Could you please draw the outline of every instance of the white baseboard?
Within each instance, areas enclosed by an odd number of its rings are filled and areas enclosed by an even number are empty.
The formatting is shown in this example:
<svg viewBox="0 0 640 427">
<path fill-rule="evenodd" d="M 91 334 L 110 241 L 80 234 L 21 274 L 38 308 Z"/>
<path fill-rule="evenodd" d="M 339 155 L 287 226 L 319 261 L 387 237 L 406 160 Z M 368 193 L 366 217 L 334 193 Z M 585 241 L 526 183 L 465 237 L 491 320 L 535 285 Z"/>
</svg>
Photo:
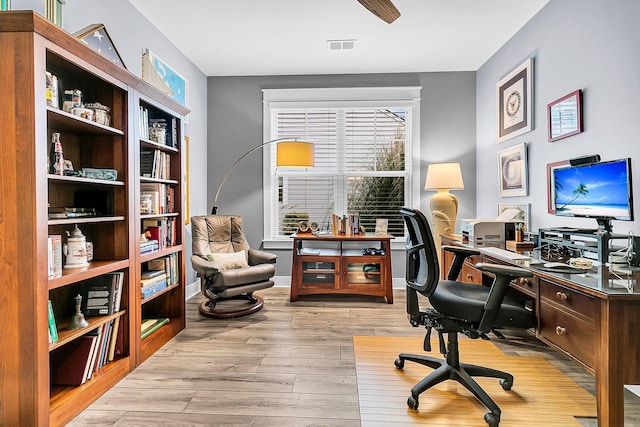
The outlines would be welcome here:
<svg viewBox="0 0 640 427">
<path fill-rule="evenodd" d="M 626 388 L 630 391 L 639 396 L 640 396 L 640 385 L 625 385 Z"/>
<path fill-rule="evenodd" d="M 197 280 L 187 285 L 185 289 L 185 299 L 188 300 L 192 297 L 200 293 L 200 282 L 201 281 Z"/>
</svg>

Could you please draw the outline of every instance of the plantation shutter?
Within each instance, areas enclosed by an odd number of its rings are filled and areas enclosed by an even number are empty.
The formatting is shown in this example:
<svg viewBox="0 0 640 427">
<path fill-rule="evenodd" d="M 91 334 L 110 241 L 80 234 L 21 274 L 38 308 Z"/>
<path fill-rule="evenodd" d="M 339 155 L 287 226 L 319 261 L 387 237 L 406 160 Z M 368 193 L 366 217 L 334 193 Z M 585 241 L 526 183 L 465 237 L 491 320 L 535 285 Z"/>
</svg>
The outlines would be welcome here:
<svg viewBox="0 0 640 427">
<path fill-rule="evenodd" d="M 405 230 L 398 209 L 406 203 L 406 180 L 410 173 L 405 162 L 409 133 L 410 108 L 367 107 L 363 108 L 275 108 L 271 109 L 271 139 L 288 138 L 302 140 L 314 143 L 315 167 L 303 170 L 275 168 L 276 143 L 270 149 L 271 180 L 269 192 L 271 227 L 271 236 L 275 238 L 288 236 L 296 231 L 300 219 L 316 222 L 321 229 L 327 227 L 333 214 L 344 215 L 359 212 L 361 223 L 367 231 L 373 231 L 377 218 L 387 218 L 389 223 L 389 233 L 398 236 L 403 236 Z"/>
</svg>

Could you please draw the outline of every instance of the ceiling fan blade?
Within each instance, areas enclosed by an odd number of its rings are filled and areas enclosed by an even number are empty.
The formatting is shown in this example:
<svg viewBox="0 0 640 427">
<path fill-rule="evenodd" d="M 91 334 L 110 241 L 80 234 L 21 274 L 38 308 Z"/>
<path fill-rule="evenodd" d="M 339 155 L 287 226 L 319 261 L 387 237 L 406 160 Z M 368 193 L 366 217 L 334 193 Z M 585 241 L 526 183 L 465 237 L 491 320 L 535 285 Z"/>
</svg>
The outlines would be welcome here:
<svg viewBox="0 0 640 427">
<path fill-rule="evenodd" d="M 371 12 L 387 23 L 391 23 L 397 19 L 401 15 L 397 8 L 393 4 L 390 0 L 357 0 Z"/>
</svg>

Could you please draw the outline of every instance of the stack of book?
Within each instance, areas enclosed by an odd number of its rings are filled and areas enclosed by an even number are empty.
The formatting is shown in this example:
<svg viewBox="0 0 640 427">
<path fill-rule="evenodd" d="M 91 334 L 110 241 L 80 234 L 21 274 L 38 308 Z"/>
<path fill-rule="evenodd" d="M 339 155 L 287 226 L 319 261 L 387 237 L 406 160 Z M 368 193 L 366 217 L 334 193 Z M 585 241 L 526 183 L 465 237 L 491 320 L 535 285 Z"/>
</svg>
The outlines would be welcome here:
<svg viewBox="0 0 640 427">
<path fill-rule="evenodd" d="M 161 270 L 155 270 L 143 271 L 141 274 L 141 294 L 142 299 L 146 298 L 167 287 L 167 276 L 164 269 Z"/>
<path fill-rule="evenodd" d="M 148 240 L 144 242 L 140 242 L 140 251 L 141 255 L 144 254 L 153 252 L 159 250 L 159 244 L 158 240 Z"/>
<path fill-rule="evenodd" d="M 145 338 L 162 327 L 165 324 L 169 323 L 169 318 L 155 318 L 153 319 L 143 319 L 141 326 L 141 339 Z"/>
</svg>

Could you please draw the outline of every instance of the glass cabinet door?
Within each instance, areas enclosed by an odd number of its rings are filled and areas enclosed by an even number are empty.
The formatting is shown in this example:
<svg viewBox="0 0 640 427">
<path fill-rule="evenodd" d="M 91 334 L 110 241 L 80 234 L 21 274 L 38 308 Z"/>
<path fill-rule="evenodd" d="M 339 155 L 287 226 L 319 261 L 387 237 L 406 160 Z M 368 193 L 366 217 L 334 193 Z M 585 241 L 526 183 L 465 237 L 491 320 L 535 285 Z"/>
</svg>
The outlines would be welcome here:
<svg viewBox="0 0 640 427">
<path fill-rule="evenodd" d="M 366 287 L 381 287 L 383 283 L 382 270 L 382 262 L 380 258 L 373 260 L 362 259 L 362 257 L 355 257 L 353 258 L 346 258 L 344 262 L 345 282 L 345 287 L 353 288 Z"/>
<path fill-rule="evenodd" d="M 300 282 L 303 288 L 328 289 L 335 289 L 339 288 L 339 259 L 327 257 L 323 259 L 319 257 L 309 258 L 305 257 L 305 260 L 302 261 L 302 268 L 301 272 L 302 276 Z"/>
</svg>

